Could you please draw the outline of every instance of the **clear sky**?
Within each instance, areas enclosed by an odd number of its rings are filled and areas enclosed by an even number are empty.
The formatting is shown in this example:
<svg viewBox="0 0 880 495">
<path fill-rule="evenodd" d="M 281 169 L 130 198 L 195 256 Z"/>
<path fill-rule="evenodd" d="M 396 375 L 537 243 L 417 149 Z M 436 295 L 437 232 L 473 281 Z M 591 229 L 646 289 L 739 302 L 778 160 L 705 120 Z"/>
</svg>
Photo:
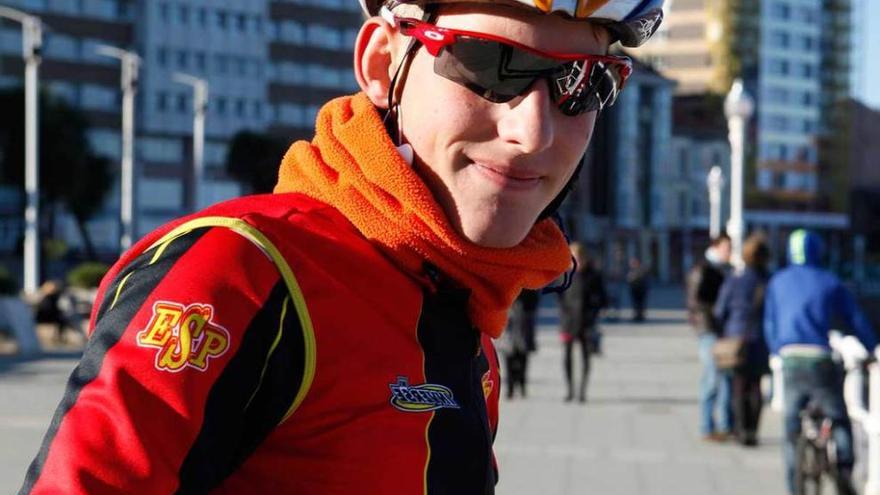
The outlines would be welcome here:
<svg viewBox="0 0 880 495">
<path fill-rule="evenodd" d="M 861 94 L 854 95 L 861 99 L 874 108 L 880 110 L 880 29 L 876 29 L 880 24 L 880 0 L 863 0 L 865 8 L 865 13 L 862 26 L 862 35 L 863 51 L 860 59 L 853 62 L 865 64 L 864 71 L 861 75 L 861 83 L 855 86 L 861 89 Z"/>
</svg>

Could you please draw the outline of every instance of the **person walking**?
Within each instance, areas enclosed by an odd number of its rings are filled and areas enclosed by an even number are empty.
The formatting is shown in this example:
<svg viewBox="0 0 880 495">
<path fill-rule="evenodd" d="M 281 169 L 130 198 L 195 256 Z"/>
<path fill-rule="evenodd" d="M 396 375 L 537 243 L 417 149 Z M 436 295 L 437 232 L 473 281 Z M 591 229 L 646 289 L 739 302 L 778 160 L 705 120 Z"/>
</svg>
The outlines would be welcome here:
<svg viewBox="0 0 880 495">
<path fill-rule="evenodd" d="M 784 450 L 787 486 L 790 493 L 795 494 L 796 444 L 801 428 L 800 412 L 812 401 L 833 423 L 832 435 L 835 440 L 839 479 L 838 494 L 855 494 L 851 480 L 854 461 L 852 430 L 843 395 L 842 371 L 832 359 L 828 333 L 840 322 L 871 352 L 877 352 L 878 336 L 857 305 L 852 294 L 835 275 L 821 267 L 824 246 L 820 237 L 813 232 L 801 229 L 793 232 L 788 241 L 788 266 L 774 275 L 768 285 L 765 303 L 764 330 L 769 352 L 782 358 L 784 410 Z"/>
<path fill-rule="evenodd" d="M 645 321 L 645 313 L 650 282 L 650 274 L 648 269 L 644 266 L 639 258 L 633 257 L 629 263 L 629 270 L 627 274 L 627 281 L 629 289 L 630 297 L 633 308 L 633 314 L 632 321 L 637 322 L 641 322 Z"/>
<path fill-rule="evenodd" d="M 275 193 L 224 202 L 160 228 L 126 251 L 103 280 L 90 323 L 91 338 L 23 485 L 22 494 L 308 493 L 313 494 L 492 494 L 499 475 L 492 448 L 498 422 L 499 376 L 492 339 L 503 333 L 511 304 L 523 288 L 542 288 L 571 268 L 566 239 L 554 217 L 576 175 L 600 109 L 611 106 L 633 69 L 629 58 L 607 54 L 612 42 L 639 46 L 655 32 L 662 17 L 662 1 L 607 0 L 599 9 L 574 2 L 518 0 L 361 0 L 365 17 L 354 44 L 353 75 L 362 92 L 330 101 L 318 111 L 314 139 L 294 142 L 281 161 Z"/>
<path fill-rule="evenodd" d="M 704 439 L 710 441 L 724 441 L 733 429 L 732 409 L 730 400 L 730 377 L 720 372 L 716 366 L 713 354 L 713 349 L 721 333 L 721 329 L 713 312 L 728 266 L 731 250 L 731 242 L 729 237 L 723 234 L 711 241 L 703 259 L 694 265 L 688 273 L 686 291 L 689 323 L 697 334 L 699 345 L 699 357 L 702 367 L 699 396 L 701 421 L 700 432 Z M 716 411 L 719 415 L 716 423 Z"/>
<path fill-rule="evenodd" d="M 527 375 L 529 354 L 536 350 L 536 319 L 540 298 L 540 291 L 534 290 L 523 290 L 512 306 L 505 331 L 497 342 L 497 348 L 505 357 L 505 368 L 507 388 L 507 398 L 512 399 L 515 395 L 517 387 L 524 399 L 527 395 Z"/>
<path fill-rule="evenodd" d="M 764 302 L 769 273 L 770 249 L 763 234 L 753 234 L 744 242 L 743 251 L 744 270 L 727 278 L 721 288 L 714 310 L 714 314 L 723 331 L 723 338 L 735 341 L 741 349 L 741 363 L 730 371 L 732 375 L 732 399 L 736 439 L 745 446 L 756 446 L 758 429 L 763 400 L 761 389 L 761 377 L 769 372 L 769 355 L 763 331 Z"/>
<path fill-rule="evenodd" d="M 566 402 L 573 401 L 576 383 L 573 370 L 573 353 L 575 345 L 580 350 L 581 370 L 577 397 L 579 402 L 585 402 L 590 370 L 591 356 L 596 350 L 599 340 L 597 324 L 600 312 L 607 304 L 608 298 L 601 272 L 595 267 L 587 250 L 581 243 L 575 242 L 570 245 L 571 253 L 577 264 L 577 269 L 572 278 L 572 283 L 568 290 L 560 294 L 559 298 L 561 319 L 561 336 L 564 346 L 563 369 L 566 382 Z"/>
</svg>

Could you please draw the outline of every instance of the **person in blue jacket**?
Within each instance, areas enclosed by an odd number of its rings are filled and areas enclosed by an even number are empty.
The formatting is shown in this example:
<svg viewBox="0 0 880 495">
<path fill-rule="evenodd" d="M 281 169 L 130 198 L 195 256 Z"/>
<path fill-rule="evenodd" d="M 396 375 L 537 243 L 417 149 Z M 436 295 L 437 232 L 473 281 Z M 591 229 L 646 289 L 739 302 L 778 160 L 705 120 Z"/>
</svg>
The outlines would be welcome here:
<svg viewBox="0 0 880 495">
<path fill-rule="evenodd" d="M 820 267 L 823 250 L 822 240 L 816 234 L 805 230 L 796 230 L 789 238 L 789 266 L 771 278 L 766 293 L 764 329 L 770 353 L 781 356 L 783 364 L 784 424 L 786 437 L 784 447 L 789 492 L 794 493 L 795 463 L 795 444 L 800 431 L 799 413 L 812 399 L 834 423 L 833 435 L 836 441 L 841 493 L 854 493 L 850 479 L 854 460 L 851 428 L 842 393 L 842 373 L 832 360 L 828 334 L 834 325 L 842 323 L 847 331 L 855 335 L 870 352 L 878 346 L 878 337 L 856 303 L 852 294 L 835 275 Z"/>
<path fill-rule="evenodd" d="M 744 346 L 744 357 L 741 364 L 732 370 L 732 398 L 736 436 L 739 442 L 746 446 L 757 446 L 757 433 L 763 401 L 760 385 L 762 376 L 769 372 L 769 357 L 763 331 L 764 302 L 769 273 L 767 265 L 770 259 L 770 251 L 765 238 L 762 234 L 753 234 L 744 243 L 742 256 L 745 267 L 741 272 L 727 278 L 722 285 L 714 310 L 714 315 L 722 327 L 724 338 L 741 338 Z"/>
</svg>

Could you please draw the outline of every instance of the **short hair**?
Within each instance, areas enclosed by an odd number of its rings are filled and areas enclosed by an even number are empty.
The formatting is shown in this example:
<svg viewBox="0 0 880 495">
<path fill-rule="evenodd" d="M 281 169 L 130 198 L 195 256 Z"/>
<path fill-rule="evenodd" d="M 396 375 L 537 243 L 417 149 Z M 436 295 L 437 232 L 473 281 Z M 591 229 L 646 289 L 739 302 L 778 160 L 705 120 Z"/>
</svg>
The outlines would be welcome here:
<svg viewBox="0 0 880 495">
<path fill-rule="evenodd" d="M 422 19 L 424 15 L 425 11 L 420 5 L 403 3 L 399 3 L 391 8 L 395 15 L 400 17 L 409 18 Z"/>
<path fill-rule="evenodd" d="M 769 263 L 771 256 L 770 250 L 767 238 L 762 232 L 752 233 L 744 242 L 742 250 L 742 257 L 745 264 L 752 268 L 761 269 L 765 269 Z"/>
<path fill-rule="evenodd" d="M 731 239 L 729 235 L 725 233 L 722 233 L 712 239 L 710 243 L 711 248 L 712 247 L 716 247 L 722 243 L 723 242 L 731 242 Z"/>
</svg>

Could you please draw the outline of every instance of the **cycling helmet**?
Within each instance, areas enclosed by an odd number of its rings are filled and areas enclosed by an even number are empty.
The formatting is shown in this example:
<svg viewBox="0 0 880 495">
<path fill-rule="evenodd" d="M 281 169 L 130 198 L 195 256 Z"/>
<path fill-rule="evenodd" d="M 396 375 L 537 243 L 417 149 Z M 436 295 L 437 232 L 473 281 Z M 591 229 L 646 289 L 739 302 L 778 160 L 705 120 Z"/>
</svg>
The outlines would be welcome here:
<svg viewBox="0 0 880 495">
<path fill-rule="evenodd" d="M 402 4 L 415 4 L 420 5 L 450 3 L 486 3 L 507 4 L 537 11 L 543 13 L 554 13 L 577 19 L 584 19 L 604 25 L 612 35 L 613 39 L 628 47 L 639 47 L 652 36 L 662 21 L 664 0 L 359 0 L 364 12 L 370 16 L 378 15 L 383 3 L 391 7 Z"/>
</svg>

